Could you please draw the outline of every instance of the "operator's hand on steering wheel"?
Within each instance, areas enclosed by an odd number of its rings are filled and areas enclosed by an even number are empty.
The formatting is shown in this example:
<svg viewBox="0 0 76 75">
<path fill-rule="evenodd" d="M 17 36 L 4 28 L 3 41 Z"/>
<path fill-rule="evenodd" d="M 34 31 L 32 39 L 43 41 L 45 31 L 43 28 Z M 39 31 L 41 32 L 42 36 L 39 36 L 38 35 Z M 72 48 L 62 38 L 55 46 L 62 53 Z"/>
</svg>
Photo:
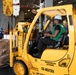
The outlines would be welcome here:
<svg viewBox="0 0 76 75">
<path fill-rule="evenodd" d="M 45 38 L 46 37 L 49 37 L 51 35 L 48 33 L 44 33 Z"/>
</svg>

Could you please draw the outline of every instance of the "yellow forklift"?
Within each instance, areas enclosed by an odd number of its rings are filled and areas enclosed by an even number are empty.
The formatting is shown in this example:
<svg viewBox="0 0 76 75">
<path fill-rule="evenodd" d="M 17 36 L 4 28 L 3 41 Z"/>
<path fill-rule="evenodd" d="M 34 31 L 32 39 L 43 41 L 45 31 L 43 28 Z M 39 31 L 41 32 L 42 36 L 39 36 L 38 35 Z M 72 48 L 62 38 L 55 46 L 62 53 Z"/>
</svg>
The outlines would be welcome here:
<svg viewBox="0 0 76 75">
<path fill-rule="evenodd" d="M 75 70 L 76 62 L 76 38 L 75 40 L 76 36 L 75 37 L 76 33 L 76 29 L 75 31 L 76 26 L 75 21 L 76 17 L 76 13 L 75 10 L 72 5 L 62 5 L 64 6 L 59 6 L 49 7 L 38 10 L 38 12 L 33 20 L 31 24 L 24 22 L 19 22 L 15 28 L 15 29 L 10 32 L 10 67 L 13 67 L 14 71 L 16 75 L 76 75 L 76 68 Z M 34 57 L 28 53 L 29 45 L 30 47 L 30 42 L 34 41 L 33 40 L 34 31 L 33 31 L 35 28 L 37 22 L 40 15 L 42 15 L 42 14 L 50 18 L 50 19 L 48 19 L 43 28 L 43 30 L 46 30 L 50 22 L 51 17 L 52 19 L 55 15 L 59 14 L 63 17 L 66 17 L 68 25 L 69 40 L 69 44 L 68 45 L 64 45 L 64 43 L 61 47 L 51 48 L 47 47 L 43 52 L 40 58 Z M 24 28 L 29 30 L 24 31 Z M 15 38 L 13 40 L 13 36 L 14 34 Z"/>
</svg>

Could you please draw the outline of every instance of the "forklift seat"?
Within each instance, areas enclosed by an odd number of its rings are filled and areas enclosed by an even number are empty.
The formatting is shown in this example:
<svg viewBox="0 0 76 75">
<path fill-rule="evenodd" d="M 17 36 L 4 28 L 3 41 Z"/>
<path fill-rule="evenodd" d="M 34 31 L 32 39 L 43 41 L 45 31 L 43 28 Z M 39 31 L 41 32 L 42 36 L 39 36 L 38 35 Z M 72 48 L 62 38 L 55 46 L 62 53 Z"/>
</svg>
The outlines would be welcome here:
<svg viewBox="0 0 76 75">
<path fill-rule="evenodd" d="M 66 34 L 67 33 L 63 33 L 57 43 L 51 43 L 53 44 L 46 47 L 47 48 L 59 48 L 63 46 L 65 40 Z"/>
</svg>

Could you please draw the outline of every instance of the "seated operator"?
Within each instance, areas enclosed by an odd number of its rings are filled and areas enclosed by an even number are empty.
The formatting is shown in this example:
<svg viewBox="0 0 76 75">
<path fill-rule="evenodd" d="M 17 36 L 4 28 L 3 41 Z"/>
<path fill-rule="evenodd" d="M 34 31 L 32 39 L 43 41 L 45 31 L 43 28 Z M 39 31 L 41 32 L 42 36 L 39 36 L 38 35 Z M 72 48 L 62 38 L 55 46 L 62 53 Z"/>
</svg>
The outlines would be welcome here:
<svg viewBox="0 0 76 75">
<path fill-rule="evenodd" d="M 62 17 L 59 15 L 57 15 L 55 16 L 53 22 L 54 20 L 54 28 L 53 26 L 51 33 L 52 31 L 52 34 L 48 33 L 44 33 L 44 37 L 42 37 L 39 39 L 37 47 L 38 53 L 32 55 L 39 58 L 41 55 L 45 47 L 49 45 L 52 45 L 53 42 L 54 46 L 60 38 L 63 33 L 65 33 L 65 29 L 63 25 L 59 23 L 62 21 Z M 46 38 L 46 37 L 50 37 L 51 38 Z"/>
</svg>

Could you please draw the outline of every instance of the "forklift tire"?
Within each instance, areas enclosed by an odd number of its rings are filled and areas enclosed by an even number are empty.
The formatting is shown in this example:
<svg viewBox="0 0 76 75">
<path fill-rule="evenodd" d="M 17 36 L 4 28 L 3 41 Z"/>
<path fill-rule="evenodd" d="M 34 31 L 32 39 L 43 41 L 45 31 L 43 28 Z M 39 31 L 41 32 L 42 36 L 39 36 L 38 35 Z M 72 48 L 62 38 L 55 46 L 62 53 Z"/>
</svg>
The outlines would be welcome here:
<svg viewBox="0 0 76 75">
<path fill-rule="evenodd" d="M 18 75 L 28 75 L 28 69 L 26 65 L 21 61 L 16 61 L 14 64 L 13 69 L 15 74 Z"/>
</svg>

